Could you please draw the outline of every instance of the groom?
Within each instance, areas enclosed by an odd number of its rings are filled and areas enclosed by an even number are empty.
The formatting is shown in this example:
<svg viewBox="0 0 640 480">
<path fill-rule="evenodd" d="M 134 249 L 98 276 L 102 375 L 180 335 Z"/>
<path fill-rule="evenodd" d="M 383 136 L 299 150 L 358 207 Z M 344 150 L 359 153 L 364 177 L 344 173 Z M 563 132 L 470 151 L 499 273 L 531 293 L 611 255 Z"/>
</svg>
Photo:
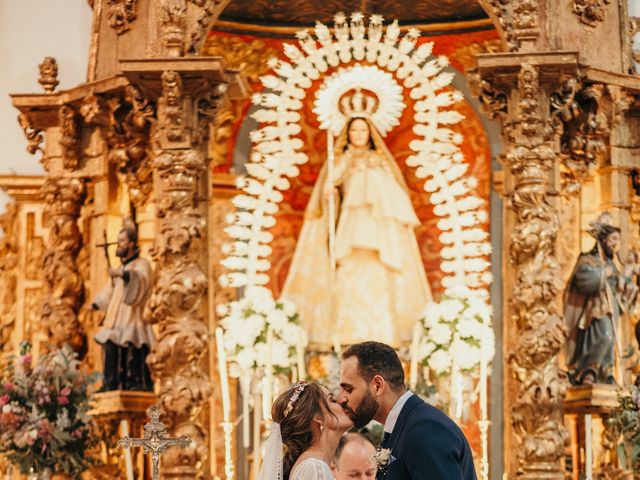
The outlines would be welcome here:
<svg viewBox="0 0 640 480">
<path fill-rule="evenodd" d="M 349 347 L 343 352 L 340 376 L 341 390 L 336 398 L 359 429 L 374 419 L 384 425 L 384 435 L 378 460 L 378 480 L 414 480 L 428 478 L 432 480 L 476 480 L 471 450 L 467 441 L 459 427 L 440 410 L 426 403 L 407 389 L 404 383 L 404 370 L 395 350 L 388 345 L 377 342 L 363 342 Z M 386 448 L 390 454 L 385 456 Z"/>
</svg>

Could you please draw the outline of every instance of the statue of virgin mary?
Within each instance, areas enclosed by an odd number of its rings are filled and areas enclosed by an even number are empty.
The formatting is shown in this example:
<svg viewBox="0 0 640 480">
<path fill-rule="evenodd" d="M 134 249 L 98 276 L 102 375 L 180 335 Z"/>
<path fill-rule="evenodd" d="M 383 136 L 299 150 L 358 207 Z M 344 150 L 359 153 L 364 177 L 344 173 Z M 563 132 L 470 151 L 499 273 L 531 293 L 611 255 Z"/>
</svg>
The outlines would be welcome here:
<svg viewBox="0 0 640 480">
<path fill-rule="evenodd" d="M 396 162 L 366 112 L 354 111 L 334 143 L 335 161 L 331 170 L 325 162 L 304 213 L 304 221 L 281 297 L 295 303 L 309 334 L 311 346 L 321 349 L 337 345 L 347 345 L 368 340 L 382 341 L 396 347 L 411 340 L 412 330 L 426 304 L 432 300 L 414 230 L 420 223 L 411 203 L 406 183 Z M 330 230 L 329 200 L 332 195 L 336 213 L 335 242 L 329 242 Z M 334 243 L 335 271 L 332 265 L 330 248 Z"/>
</svg>

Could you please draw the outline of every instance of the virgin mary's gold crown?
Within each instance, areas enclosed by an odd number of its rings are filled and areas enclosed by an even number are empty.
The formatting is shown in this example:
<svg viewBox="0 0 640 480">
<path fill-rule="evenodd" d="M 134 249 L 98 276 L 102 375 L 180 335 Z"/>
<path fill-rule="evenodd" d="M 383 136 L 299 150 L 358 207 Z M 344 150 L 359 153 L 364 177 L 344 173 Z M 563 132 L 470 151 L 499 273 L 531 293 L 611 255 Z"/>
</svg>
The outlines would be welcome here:
<svg viewBox="0 0 640 480">
<path fill-rule="evenodd" d="M 377 109 L 378 105 L 378 100 L 376 96 L 372 94 L 362 92 L 360 88 L 352 92 L 349 92 L 340 99 L 340 110 L 347 118 L 362 117 L 371 117 Z"/>
</svg>

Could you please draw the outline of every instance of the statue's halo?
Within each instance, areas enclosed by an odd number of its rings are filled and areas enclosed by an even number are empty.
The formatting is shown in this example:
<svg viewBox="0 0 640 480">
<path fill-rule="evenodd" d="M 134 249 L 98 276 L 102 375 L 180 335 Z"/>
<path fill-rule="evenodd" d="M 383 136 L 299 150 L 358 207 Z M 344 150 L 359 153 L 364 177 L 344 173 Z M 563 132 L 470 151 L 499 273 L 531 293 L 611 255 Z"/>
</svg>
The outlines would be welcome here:
<svg viewBox="0 0 640 480">
<path fill-rule="evenodd" d="M 386 136 L 393 127 L 399 125 L 401 116 L 405 106 L 402 88 L 390 73 L 382 70 L 376 66 L 356 65 L 348 68 L 342 68 L 327 78 L 317 92 L 313 111 L 317 114 L 321 130 L 330 128 L 333 134 L 338 135 L 345 125 L 348 119 L 341 111 L 339 107 L 340 99 L 349 91 L 359 89 L 367 90 L 375 94 L 378 100 L 377 108 L 370 119 L 381 135 Z"/>
</svg>

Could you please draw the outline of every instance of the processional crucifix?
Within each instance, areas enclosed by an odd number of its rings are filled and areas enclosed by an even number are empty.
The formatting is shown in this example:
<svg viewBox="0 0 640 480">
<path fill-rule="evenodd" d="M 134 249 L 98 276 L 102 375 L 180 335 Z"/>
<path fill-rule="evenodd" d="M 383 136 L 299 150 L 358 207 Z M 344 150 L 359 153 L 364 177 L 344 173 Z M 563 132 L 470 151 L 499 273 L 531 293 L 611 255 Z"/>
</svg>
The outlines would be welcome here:
<svg viewBox="0 0 640 480">
<path fill-rule="evenodd" d="M 147 411 L 147 415 L 150 420 L 144 427 L 144 434 L 143 438 L 131 438 L 126 435 L 118 441 L 118 445 L 124 448 L 138 447 L 143 446 L 145 455 L 151 453 L 152 459 L 152 480 L 159 480 L 159 465 L 160 455 L 166 452 L 167 448 L 173 446 L 178 446 L 185 448 L 191 443 L 191 439 L 185 436 L 181 436 L 177 438 L 172 438 L 167 436 L 167 427 L 159 420 L 161 413 L 160 409 L 157 405 L 153 405 Z"/>
</svg>

